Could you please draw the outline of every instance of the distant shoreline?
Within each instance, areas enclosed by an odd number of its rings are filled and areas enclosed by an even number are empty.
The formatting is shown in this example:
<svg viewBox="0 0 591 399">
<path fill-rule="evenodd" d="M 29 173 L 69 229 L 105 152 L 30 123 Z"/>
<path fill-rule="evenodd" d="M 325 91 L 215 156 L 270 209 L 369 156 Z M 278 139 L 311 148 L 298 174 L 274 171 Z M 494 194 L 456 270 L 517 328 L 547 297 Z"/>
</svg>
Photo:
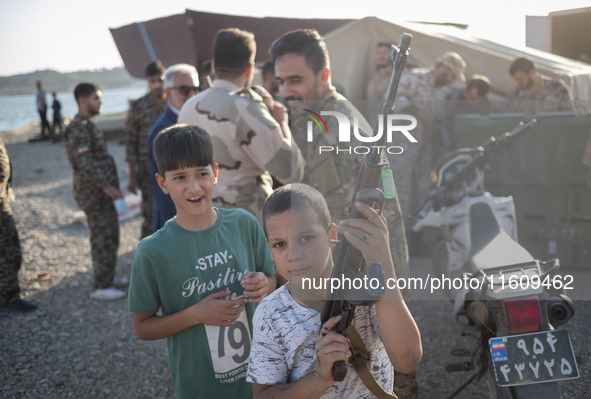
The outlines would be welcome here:
<svg viewBox="0 0 591 399">
<path fill-rule="evenodd" d="M 0 131 L 0 136 L 5 144 L 10 144 L 22 142 L 27 142 L 40 134 L 40 122 L 35 122 L 25 126 L 10 130 Z M 120 113 L 100 115 L 97 118 L 97 123 L 100 129 L 105 133 L 114 131 L 123 130 L 125 123 L 127 112 L 120 112 Z"/>
</svg>

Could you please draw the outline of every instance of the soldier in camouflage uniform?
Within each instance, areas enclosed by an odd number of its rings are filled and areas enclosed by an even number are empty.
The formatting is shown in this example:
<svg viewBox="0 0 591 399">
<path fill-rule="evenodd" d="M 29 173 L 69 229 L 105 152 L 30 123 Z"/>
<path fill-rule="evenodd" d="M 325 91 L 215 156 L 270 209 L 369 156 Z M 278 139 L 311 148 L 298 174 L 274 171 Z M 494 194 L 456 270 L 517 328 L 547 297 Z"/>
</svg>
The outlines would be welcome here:
<svg viewBox="0 0 591 399">
<path fill-rule="evenodd" d="M 366 99 L 369 100 L 368 107 L 368 115 L 372 116 L 378 114 L 381 110 L 381 105 L 384 101 L 389 86 L 393 68 L 393 62 L 390 53 L 391 44 L 381 42 L 377 44 L 375 59 L 376 70 L 374 74 L 367 83 L 366 92 Z"/>
<path fill-rule="evenodd" d="M 414 115 L 417 120 L 417 126 L 409 132 L 418 142 L 412 143 L 402 135 L 393 135 L 393 144 L 403 148 L 403 153 L 389 156 L 398 189 L 398 197 L 402 211 L 407 221 L 409 217 L 420 205 L 427 195 L 431 187 L 430 170 L 439 155 L 438 150 L 442 152 L 451 149 L 441 140 L 448 132 L 445 125 L 445 100 L 451 90 L 450 85 L 458 79 L 465 81 L 464 73 L 466 65 L 462 58 L 455 52 L 445 52 L 438 60 L 437 64 L 432 70 L 424 71 L 418 71 L 404 75 L 399 84 L 395 109 L 398 113 Z"/>
<path fill-rule="evenodd" d="M 115 161 L 107 151 L 104 135 L 95 123 L 94 117 L 100 113 L 102 105 L 102 92 L 99 86 L 88 83 L 82 83 L 76 86 L 74 93 L 79 109 L 78 113 L 66 128 L 64 136 L 67 155 L 74 172 L 73 191 L 76 202 L 85 213 L 90 231 L 91 252 L 94 271 L 94 291 L 90 297 L 101 300 L 117 299 L 124 296 L 125 292 L 112 288 L 119 244 L 119 228 L 118 217 L 113 200 L 123 198 L 120 190 Z"/>
<path fill-rule="evenodd" d="M 513 61 L 509 71 L 517 86 L 513 92 L 509 95 L 512 105 L 512 110 L 530 113 L 556 111 L 565 111 L 572 110 L 572 103 L 568 88 L 562 80 L 550 78 L 539 74 L 531 60 L 525 57 L 519 57 Z"/>
<path fill-rule="evenodd" d="M 211 88 L 186 101 L 180 113 L 178 121 L 200 127 L 207 131 L 213 139 L 215 156 L 219 166 L 218 182 L 214 190 L 213 206 L 228 208 L 240 207 L 254 214 L 261 223 L 264 200 L 272 191 L 272 180 L 271 175 L 284 184 L 302 181 L 304 161 L 297 146 L 291 142 L 291 134 L 287 121 L 287 112 L 284 106 L 278 102 L 274 102 L 269 93 L 260 88 L 255 91 L 250 86 L 254 70 L 254 60 L 256 52 L 256 44 L 252 33 L 236 29 L 226 29 L 217 33 L 214 48 L 214 68 L 216 77 Z"/>
<path fill-rule="evenodd" d="M 19 295 L 20 291 L 18 279 L 18 273 L 21 267 L 22 259 L 21 248 L 17 228 L 11 212 L 10 203 L 12 197 L 11 180 L 11 166 L 6 149 L 0 137 L 0 310 L 31 311 L 35 310 L 37 306 L 27 301 L 22 300 Z"/>
<path fill-rule="evenodd" d="M 366 136 L 372 135 L 371 127 L 356 108 L 343 96 L 339 94 L 331 84 L 329 56 L 323 38 L 314 30 L 297 30 L 286 34 L 274 42 L 271 48 L 271 53 L 279 86 L 279 94 L 289 103 L 292 113 L 291 126 L 294 138 L 306 160 L 306 167 L 303 182 L 315 187 L 326 199 L 333 221 L 337 222 L 348 216 L 348 210 L 354 195 L 354 191 L 360 171 L 362 156 L 350 151 L 335 153 L 320 153 L 320 146 L 339 147 L 337 118 L 331 116 L 325 118 L 326 126 L 324 133 L 313 123 L 312 141 L 308 143 L 307 128 L 309 119 L 306 114 L 308 108 L 320 114 L 321 111 L 337 111 L 347 116 L 353 128 L 356 117 L 360 134 Z M 395 267 L 397 277 L 404 278 L 408 277 L 408 253 L 402 216 L 397 198 L 386 201 L 383 212 L 388 222 L 391 251 Z M 417 398 L 416 373 L 402 374 L 395 372 L 394 391 L 401 398 Z M 358 145 L 353 139 L 346 147 Z"/>
<path fill-rule="evenodd" d="M 164 67 L 159 60 L 148 65 L 146 69 L 147 82 L 150 89 L 149 93 L 138 99 L 131 102 L 126 121 L 126 160 L 129 166 L 129 179 L 128 190 L 136 194 L 139 186 L 142 197 L 141 211 L 143 219 L 141 230 L 141 239 L 152 234 L 152 223 L 154 195 L 147 147 L 148 138 L 152 127 L 165 110 L 167 105 L 164 94 L 163 81 Z"/>
</svg>

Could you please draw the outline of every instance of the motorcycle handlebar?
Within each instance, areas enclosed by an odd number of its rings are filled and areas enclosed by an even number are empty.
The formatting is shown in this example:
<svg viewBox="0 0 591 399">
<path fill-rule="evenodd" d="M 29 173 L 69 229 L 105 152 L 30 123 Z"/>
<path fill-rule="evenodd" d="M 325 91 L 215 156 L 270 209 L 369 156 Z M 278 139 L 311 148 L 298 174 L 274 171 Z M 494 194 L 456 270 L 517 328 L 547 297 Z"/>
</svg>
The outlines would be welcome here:
<svg viewBox="0 0 591 399">
<path fill-rule="evenodd" d="M 480 151 L 478 155 L 474 157 L 472 161 L 465 166 L 457 175 L 445 182 L 439 187 L 432 190 L 428 197 L 418 210 L 413 213 L 410 218 L 410 225 L 414 226 L 417 221 L 425 217 L 429 211 L 433 209 L 444 196 L 447 191 L 457 182 L 462 180 L 476 169 L 483 166 L 494 150 L 501 146 L 507 146 L 518 136 L 530 128 L 537 125 L 537 121 L 535 118 L 525 122 L 521 122 L 512 130 L 498 137 L 491 137 L 480 147 Z"/>
<path fill-rule="evenodd" d="M 508 145 L 518 136 L 524 133 L 528 128 L 537 126 L 537 121 L 535 118 L 525 122 L 521 122 L 513 129 L 509 132 L 507 132 L 497 138 L 493 137 L 489 138 L 482 146 L 486 149 L 490 147 L 504 146 Z"/>
<path fill-rule="evenodd" d="M 434 195 L 428 198 L 421 207 L 415 214 L 411 215 L 411 220 L 420 219 L 424 218 L 427 214 L 430 211 L 434 208 L 437 202 L 437 197 Z M 414 224 L 413 222 L 411 225 Z"/>
</svg>

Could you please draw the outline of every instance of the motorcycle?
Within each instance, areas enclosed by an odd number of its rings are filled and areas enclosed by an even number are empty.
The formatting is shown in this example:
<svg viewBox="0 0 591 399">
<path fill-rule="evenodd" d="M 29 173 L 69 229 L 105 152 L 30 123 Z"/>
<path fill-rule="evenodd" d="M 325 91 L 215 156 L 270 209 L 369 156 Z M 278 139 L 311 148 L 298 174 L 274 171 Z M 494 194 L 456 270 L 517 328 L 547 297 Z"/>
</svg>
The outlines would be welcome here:
<svg viewBox="0 0 591 399">
<path fill-rule="evenodd" d="M 411 216 L 410 223 L 413 232 L 420 233 L 426 229 L 438 229 L 442 236 L 433 251 L 432 261 L 436 275 L 441 276 L 447 294 L 454 302 L 454 313 L 457 319 L 465 317 L 472 328 L 466 335 L 476 338 L 470 348 L 452 350 L 452 355 L 464 357 L 468 360 L 447 365 L 446 371 L 476 371 L 448 397 L 453 398 L 469 384 L 487 375 L 490 396 L 494 399 L 517 398 L 561 398 L 558 381 L 579 377 L 578 367 L 567 330 L 554 330 L 569 321 L 574 315 L 574 303 L 564 292 L 572 282 L 572 276 L 557 275 L 560 266 L 559 259 L 541 261 L 536 259 L 518 243 L 515 208 L 512 196 L 496 197 L 485 190 L 484 179 L 490 157 L 509 146 L 519 136 L 537 124 L 534 118 L 526 123 L 522 122 L 511 131 L 497 137 L 491 137 L 477 148 L 462 148 L 444 156 L 432 170 L 434 187 L 420 208 Z"/>
</svg>

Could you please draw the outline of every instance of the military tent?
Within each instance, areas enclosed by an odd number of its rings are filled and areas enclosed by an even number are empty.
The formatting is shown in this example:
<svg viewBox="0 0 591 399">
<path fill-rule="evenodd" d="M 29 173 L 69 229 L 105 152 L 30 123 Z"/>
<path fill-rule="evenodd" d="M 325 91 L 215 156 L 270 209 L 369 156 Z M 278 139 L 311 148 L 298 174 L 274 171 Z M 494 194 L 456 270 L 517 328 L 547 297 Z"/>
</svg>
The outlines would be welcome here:
<svg viewBox="0 0 591 399">
<path fill-rule="evenodd" d="M 574 97 L 579 103 L 579 108 L 588 112 L 591 111 L 591 66 L 583 63 L 549 53 L 528 48 L 515 48 L 472 37 L 460 29 L 454 28 L 413 23 L 394 23 L 373 17 L 368 17 L 342 25 L 326 34 L 325 38 L 330 55 L 333 80 L 343 86 L 348 97 L 354 99 L 364 99 L 367 82 L 375 70 L 374 55 L 377 43 L 382 42 L 399 43 L 402 33 L 409 33 L 413 35 L 410 54 L 408 62 L 418 67 L 430 67 L 434 65 L 438 56 L 447 51 L 455 51 L 463 57 L 467 65 L 466 76 L 476 73 L 487 75 L 491 80 L 493 92 L 504 96 L 513 90 L 516 85 L 509 74 L 510 63 L 516 58 L 523 55 L 530 57 L 542 74 L 562 78 L 571 88 Z"/>
</svg>

